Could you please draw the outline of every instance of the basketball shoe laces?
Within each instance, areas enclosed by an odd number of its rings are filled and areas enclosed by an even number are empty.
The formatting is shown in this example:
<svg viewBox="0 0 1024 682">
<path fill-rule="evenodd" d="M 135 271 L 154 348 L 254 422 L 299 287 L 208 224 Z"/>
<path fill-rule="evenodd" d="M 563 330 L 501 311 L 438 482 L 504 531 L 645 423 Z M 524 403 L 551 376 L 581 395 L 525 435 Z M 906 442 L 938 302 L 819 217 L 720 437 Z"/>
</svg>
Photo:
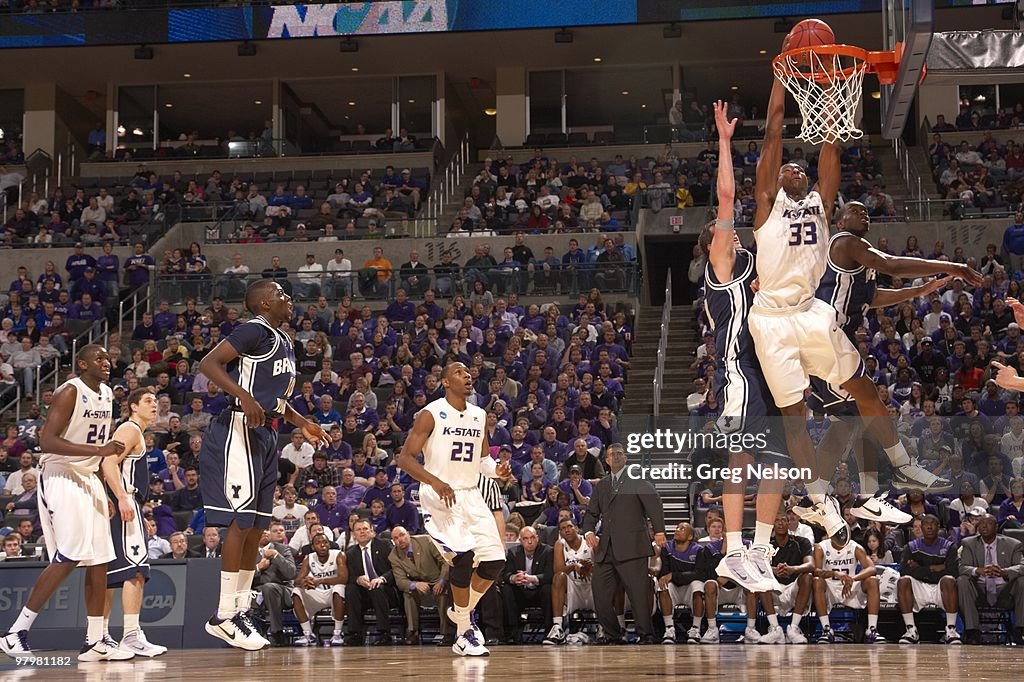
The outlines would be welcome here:
<svg viewBox="0 0 1024 682">
<path fill-rule="evenodd" d="M 14 633 L 18 640 L 23 650 L 28 651 L 30 650 L 28 639 L 28 630 L 22 630 Z"/>
<path fill-rule="evenodd" d="M 248 612 L 238 612 L 231 620 L 246 638 L 251 637 L 254 631 L 254 627 L 252 623 L 249 619 Z"/>
</svg>

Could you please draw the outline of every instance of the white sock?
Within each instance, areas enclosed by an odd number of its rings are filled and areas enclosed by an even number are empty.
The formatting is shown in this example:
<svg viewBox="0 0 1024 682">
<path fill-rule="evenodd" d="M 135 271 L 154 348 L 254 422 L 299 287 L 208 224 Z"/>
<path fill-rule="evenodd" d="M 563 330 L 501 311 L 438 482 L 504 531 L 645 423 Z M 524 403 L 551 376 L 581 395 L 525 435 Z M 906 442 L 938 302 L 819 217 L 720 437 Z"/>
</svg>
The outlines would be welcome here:
<svg viewBox="0 0 1024 682">
<path fill-rule="evenodd" d="M 756 618 L 750 617 L 748 617 L 746 623 L 746 627 L 750 629 L 752 629 L 756 628 Z"/>
<path fill-rule="evenodd" d="M 711 630 L 709 629 L 717 628 L 717 618 L 715 617 L 708 617 L 707 620 L 708 629 Z"/>
<path fill-rule="evenodd" d="M 663 618 L 665 627 L 667 628 L 674 627 L 673 615 L 664 615 Z"/>
<path fill-rule="evenodd" d="M 859 475 L 860 492 L 865 495 L 873 496 L 875 494 L 879 491 L 879 484 L 877 478 L 877 474 L 873 472 L 861 472 Z"/>
<path fill-rule="evenodd" d="M 826 615 L 822 616 L 819 616 L 819 620 L 823 629 L 830 628 L 829 617 Z"/>
<path fill-rule="evenodd" d="M 126 614 L 124 616 L 124 626 L 123 637 L 139 631 L 139 624 L 140 614 Z"/>
<path fill-rule="evenodd" d="M 459 634 L 466 632 L 470 627 L 470 616 L 471 610 L 468 605 L 464 606 L 454 605 L 454 622 L 456 626 L 456 629 Z"/>
<path fill-rule="evenodd" d="M 802 614 L 797 613 L 793 613 L 791 619 L 791 628 L 799 628 L 799 625 L 802 618 Z"/>
<path fill-rule="evenodd" d="M 334 626 L 333 635 L 340 635 L 343 631 L 343 621 L 339 620 L 334 620 Z"/>
<path fill-rule="evenodd" d="M 104 615 L 103 620 L 103 633 L 104 637 L 109 636 L 109 617 Z"/>
<path fill-rule="evenodd" d="M 626 629 L 626 624 L 625 615 L 623 614 L 617 616 L 617 620 L 619 624 L 621 630 L 625 631 Z"/>
<path fill-rule="evenodd" d="M 885 448 L 884 449 L 891 463 L 894 467 L 901 467 L 910 463 L 910 459 L 906 450 L 901 441 L 898 440 L 893 446 Z"/>
<path fill-rule="evenodd" d="M 824 479 L 819 478 L 814 481 L 807 484 L 806 489 L 810 498 L 814 502 L 819 502 L 828 491 L 829 481 Z"/>
<path fill-rule="evenodd" d="M 957 612 L 951 613 L 946 613 L 946 628 L 955 628 L 956 624 L 957 616 Z"/>
<path fill-rule="evenodd" d="M 469 591 L 470 595 L 468 607 L 471 612 L 477 605 L 485 593 L 476 591 L 471 585 Z"/>
<path fill-rule="evenodd" d="M 554 625 L 561 626 L 563 622 L 563 617 L 561 616 L 554 616 L 552 619 Z"/>
<path fill-rule="evenodd" d="M 255 570 L 247 570 L 241 569 L 238 573 L 238 577 L 237 598 L 235 608 L 237 612 L 243 612 L 250 609 L 252 598 L 251 588 L 255 573 Z"/>
<path fill-rule="evenodd" d="M 10 628 L 10 632 L 16 633 L 22 631 L 29 631 L 38 615 L 38 613 L 31 610 L 24 606 L 18 617 Z"/>
<path fill-rule="evenodd" d="M 307 636 L 312 636 L 312 627 L 310 621 L 307 621 L 299 624 L 303 632 Z"/>
<path fill-rule="evenodd" d="M 771 627 L 775 628 L 779 626 L 778 618 L 778 614 L 771 614 L 766 616 Z"/>
<path fill-rule="evenodd" d="M 907 627 L 915 627 L 914 618 L 913 613 L 905 613 L 901 615 L 904 622 Z"/>
<path fill-rule="evenodd" d="M 217 617 L 220 619 L 230 619 L 235 615 L 239 580 L 239 572 L 229 572 L 221 571 L 220 576 L 220 593 L 217 611 Z"/>
<path fill-rule="evenodd" d="M 733 531 L 725 533 L 726 543 L 726 551 L 729 553 L 743 549 L 742 535 L 742 531 Z"/>
<path fill-rule="evenodd" d="M 87 616 L 87 635 L 86 642 L 91 645 L 103 638 L 103 616 Z"/>
<path fill-rule="evenodd" d="M 773 524 L 766 523 L 759 521 L 755 521 L 755 532 L 753 542 L 753 546 L 769 546 L 773 531 Z"/>
<path fill-rule="evenodd" d="M 868 625 L 869 629 L 877 629 L 878 619 L 878 614 L 868 614 Z"/>
</svg>

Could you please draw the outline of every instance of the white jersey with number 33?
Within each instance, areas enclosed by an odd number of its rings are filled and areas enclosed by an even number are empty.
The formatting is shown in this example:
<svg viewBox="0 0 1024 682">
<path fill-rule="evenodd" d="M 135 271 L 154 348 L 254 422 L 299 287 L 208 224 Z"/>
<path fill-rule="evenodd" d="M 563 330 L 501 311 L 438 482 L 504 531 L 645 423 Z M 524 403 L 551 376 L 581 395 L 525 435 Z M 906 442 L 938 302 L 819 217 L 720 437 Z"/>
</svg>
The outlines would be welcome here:
<svg viewBox="0 0 1024 682">
<path fill-rule="evenodd" d="M 424 467 L 431 473 L 450 485 L 454 489 L 476 488 L 482 468 L 480 459 L 491 456 L 484 448 L 485 420 L 486 413 L 482 408 L 468 403 L 462 413 L 452 406 L 445 398 L 430 402 L 424 409 L 432 413 L 434 424 L 433 429 L 424 446 Z"/>
<path fill-rule="evenodd" d="M 820 195 L 813 190 L 802 200 L 794 201 L 780 188 L 768 219 L 754 232 L 757 248 L 757 270 L 760 290 L 755 294 L 754 305 L 765 308 L 780 309 L 805 306 L 812 300 L 825 269 L 829 237 L 829 224 Z"/>
</svg>

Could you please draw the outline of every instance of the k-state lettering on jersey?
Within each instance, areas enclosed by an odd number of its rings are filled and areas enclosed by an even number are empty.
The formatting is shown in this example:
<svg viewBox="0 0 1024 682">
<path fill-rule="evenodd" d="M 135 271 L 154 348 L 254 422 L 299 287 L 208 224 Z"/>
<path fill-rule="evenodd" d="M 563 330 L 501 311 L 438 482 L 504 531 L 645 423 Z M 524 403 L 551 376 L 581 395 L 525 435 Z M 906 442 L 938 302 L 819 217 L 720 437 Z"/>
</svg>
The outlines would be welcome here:
<svg viewBox="0 0 1024 682">
<path fill-rule="evenodd" d="M 860 547 L 856 542 L 850 541 L 841 549 L 836 550 L 829 538 L 817 544 L 823 550 L 824 556 L 822 568 L 825 570 L 830 570 L 843 573 L 853 578 L 857 573 L 857 568 L 858 564 L 856 556 L 856 549 Z"/>
<path fill-rule="evenodd" d="M 486 422 L 483 408 L 467 403 L 465 412 L 457 411 L 444 397 L 430 403 L 424 409 L 431 413 L 434 423 L 433 429 L 424 446 L 424 467 L 431 473 L 447 483 L 454 489 L 476 488 L 482 468 L 481 457 L 491 457 L 484 447 L 484 438 Z"/>
<path fill-rule="evenodd" d="M 750 285 L 758 275 L 752 254 L 745 249 L 737 249 L 732 279 L 724 283 L 719 282 L 710 263 L 706 267 L 707 289 L 705 299 L 705 308 L 714 333 L 716 349 L 719 357 L 724 363 L 743 362 L 759 366 L 752 339 L 747 326 L 747 317 L 754 299 Z"/>
<path fill-rule="evenodd" d="M 839 231 L 829 239 L 825 270 L 816 293 L 817 298 L 830 304 L 836 311 L 836 321 L 853 342 L 856 331 L 861 326 L 876 292 L 876 270 L 862 266 L 852 270 L 846 270 L 837 266 L 830 257 L 832 245 L 840 238 L 859 239 L 848 231 Z M 867 240 L 861 239 L 869 248 L 873 248 Z"/>
<path fill-rule="evenodd" d="M 309 572 L 309 576 L 315 579 L 325 579 L 336 578 L 338 575 L 337 558 L 341 551 L 340 549 L 331 549 L 328 553 L 328 559 L 323 563 L 320 562 L 315 552 L 308 555 Z M 332 585 L 318 585 L 313 589 L 325 591 L 333 589 Z"/>
<path fill-rule="evenodd" d="M 76 402 L 70 418 L 62 433 L 63 438 L 73 443 L 102 446 L 108 442 L 112 433 L 112 406 L 113 394 L 111 388 L 105 384 L 101 384 L 99 392 L 94 391 L 80 378 L 74 378 L 62 385 L 61 390 L 70 383 L 76 390 Z M 73 459 L 50 453 L 43 453 L 40 458 L 40 463 L 44 465 L 51 462 L 70 468 L 82 474 L 90 474 L 98 471 L 102 457 L 92 457 L 84 459 Z"/>
<path fill-rule="evenodd" d="M 781 309 L 804 306 L 814 297 L 825 268 L 829 238 L 829 225 L 821 197 L 816 191 L 811 191 L 799 202 L 792 199 L 780 188 L 769 217 L 754 233 L 757 246 L 758 260 L 759 291 L 755 294 L 755 305 L 766 308 Z"/>
<path fill-rule="evenodd" d="M 269 417 L 283 417 L 286 403 L 292 396 L 296 376 L 294 347 L 288 336 L 283 331 L 273 328 L 261 315 L 236 327 L 226 339 L 241 356 L 228 367 L 228 373 L 242 388 L 254 397 Z"/>
</svg>

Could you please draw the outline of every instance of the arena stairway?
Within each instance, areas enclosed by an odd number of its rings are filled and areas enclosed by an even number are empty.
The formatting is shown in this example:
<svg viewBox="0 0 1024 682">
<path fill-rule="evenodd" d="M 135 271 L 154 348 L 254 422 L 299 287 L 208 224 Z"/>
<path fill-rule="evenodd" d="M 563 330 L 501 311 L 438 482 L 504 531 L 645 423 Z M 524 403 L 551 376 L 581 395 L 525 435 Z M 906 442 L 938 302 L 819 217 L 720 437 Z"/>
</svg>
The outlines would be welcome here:
<svg viewBox="0 0 1024 682">
<path fill-rule="evenodd" d="M 690 367 L 700 340 L 692 305 L 673 306 L 665 363 L 664 384 L 662 391 L 661 415 L 687 415 L 685 399 L 692 390 L 694 370 Z M 627 394 L 622 407 L 622 414 L 639 415 L 653 415 L 654 390 L 653 385 L 655 370 L 657 366 L 662 310 L 661 306 L 641 306 L 637 314 Z"/>
</svg>

